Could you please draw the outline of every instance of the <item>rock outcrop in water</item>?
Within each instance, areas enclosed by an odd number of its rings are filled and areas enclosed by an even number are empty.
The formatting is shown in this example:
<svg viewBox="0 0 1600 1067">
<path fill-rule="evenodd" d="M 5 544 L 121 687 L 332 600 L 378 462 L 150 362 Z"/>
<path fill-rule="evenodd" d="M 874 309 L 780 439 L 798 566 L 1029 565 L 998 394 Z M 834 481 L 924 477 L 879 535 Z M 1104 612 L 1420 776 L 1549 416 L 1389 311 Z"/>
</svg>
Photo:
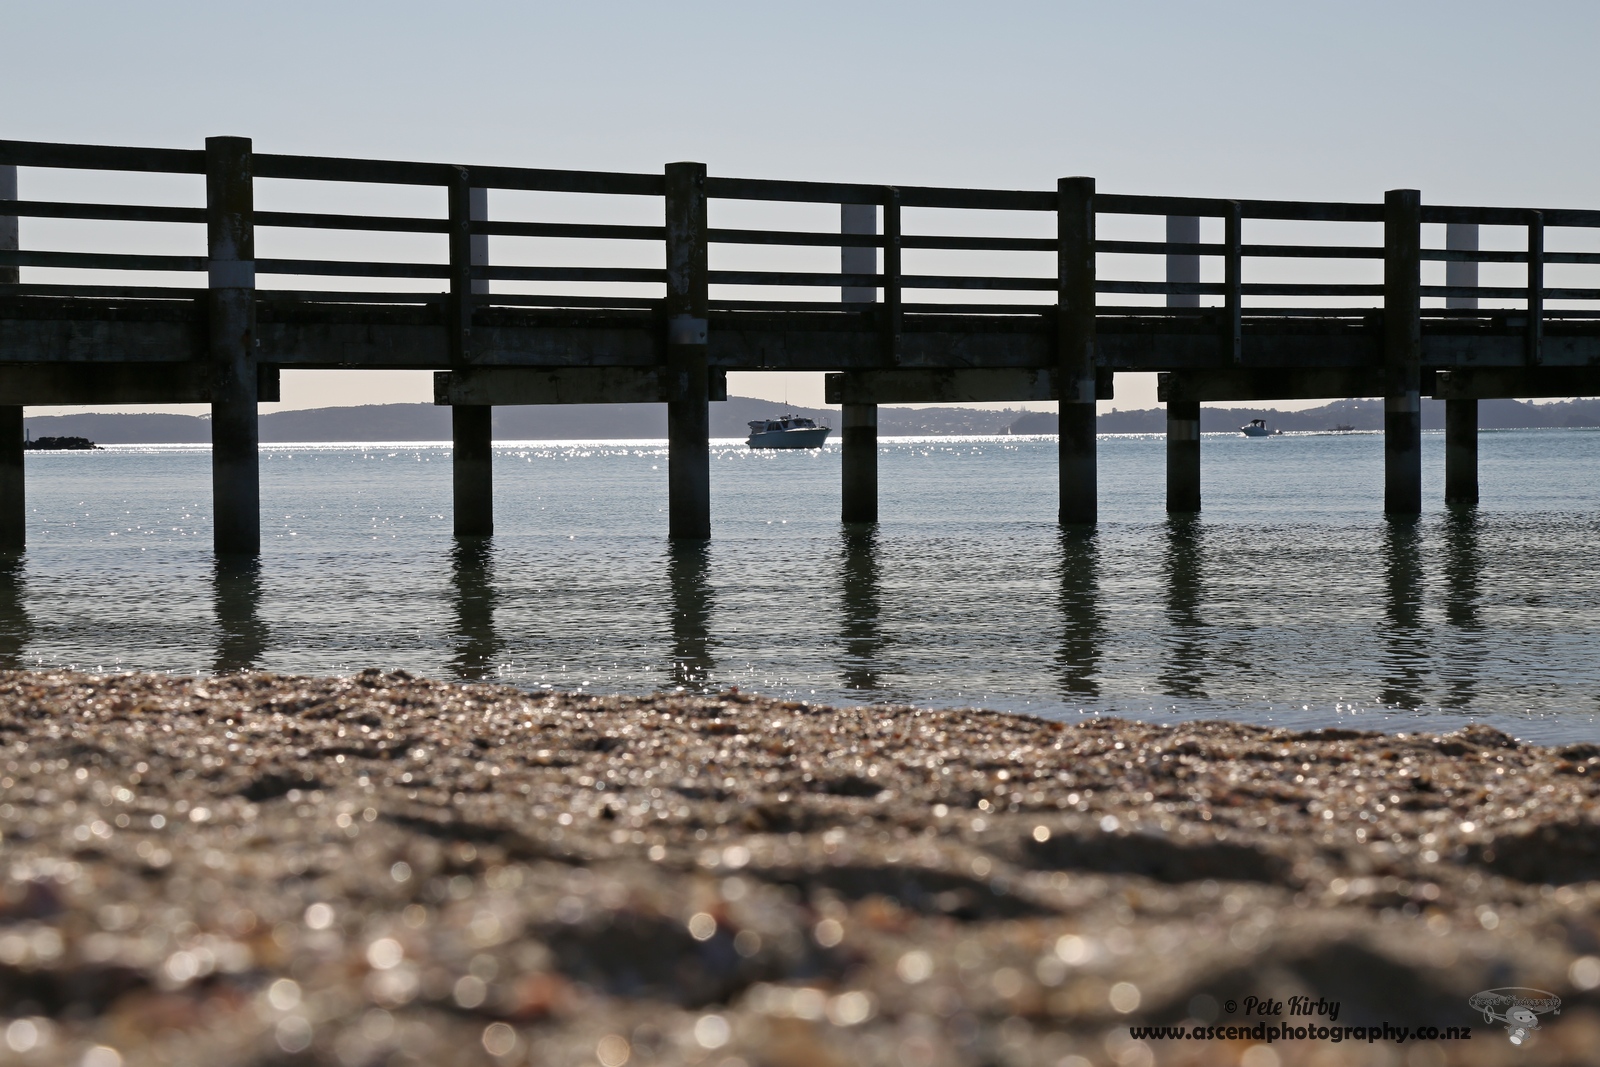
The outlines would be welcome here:
<svg viewBox="0 0 1600 1067">
<path fill-rule="evenodd" d="M 97 450 L 99 446 L 89 439 L 79 436 L 45 436 L 26 440 L 23 446 L 24 450 L 39 450 L 43 451 L 64 450 Z"/>
<path fill-rule="evenodd" d="M 1218 722 L 1161 727 L 1096 718 L 1067 724 L 979 711 L 820 707 L 735 693 L 605 697 L 454 685 L 371 671 L 347 679 L 0 674 L 0 1016 L 0 1035 L 25 1063 L 49 1064 L 704 1064 L 708 1067 L 850 1065 L 1448 1064 L 1587 1062 L 1600 1037 L 1600 747 L 1534 748 L 1480 726 L 1441 736 L 1281 730 Z M 1341 1026 L 1474 1027 L 1472 1041 L 1166 1040 L 1134 1037 L 1129 1026 L 1323 1022 L 1333 1003 Z M 1466 1004 L 1474 992 L 1531 986 L 1563 997 L 1563 1009 L 1517 1049 Z M 1246 1016 L 1253 997 L 1287 1002 L 1296 995 L 1325 1007 L 1312 1018 Z"/>
</svg>

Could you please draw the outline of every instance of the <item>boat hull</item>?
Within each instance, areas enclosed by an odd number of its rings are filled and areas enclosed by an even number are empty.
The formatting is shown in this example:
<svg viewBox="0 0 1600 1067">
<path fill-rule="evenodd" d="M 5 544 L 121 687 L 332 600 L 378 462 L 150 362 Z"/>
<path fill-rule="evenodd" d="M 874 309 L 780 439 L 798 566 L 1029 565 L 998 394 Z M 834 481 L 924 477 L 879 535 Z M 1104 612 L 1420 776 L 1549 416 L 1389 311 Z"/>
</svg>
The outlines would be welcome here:
<svg viewBox="0 0 1600 1067">
<path fill-rule="evenodd" d="M 816 427 L 752 433 L 747 440 L 748 446 L 753 449 L 759 448 L 778 449 L 809 449 L 822 447 L 831 431 L 829 427 Z"/>
</svg>

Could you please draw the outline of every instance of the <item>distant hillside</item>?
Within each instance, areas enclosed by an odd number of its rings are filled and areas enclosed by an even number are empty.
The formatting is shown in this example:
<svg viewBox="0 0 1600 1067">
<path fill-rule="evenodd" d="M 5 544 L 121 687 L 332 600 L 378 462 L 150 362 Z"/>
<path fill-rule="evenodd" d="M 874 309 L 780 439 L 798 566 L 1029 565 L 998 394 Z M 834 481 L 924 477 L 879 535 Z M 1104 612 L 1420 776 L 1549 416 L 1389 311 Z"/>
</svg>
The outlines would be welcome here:
<svg viewBox="0 0 1600 1067">
<path fill-rule="evenodd" d="M 283 411 L 260 416 L 260 440 L 270 443 L 299 442 L 438 441 L 450 440 L 450 410 L 429 404 L 390 404 Z M 660 404 L 497 406 L 493 414 L 493 433 L 496 440 L 629 439 L 663 439 L 666 435 L 666 409 Z M 83 436 L 102 444 L 205 443 L 211 439 L 206 415 L 110 414 L 28 415 L 24 423 L 33 436 Z M 903 436 L 1003 433 L 1023 412 L 1013 409 L 995 411 L 958 408 L 913 409 L 884 407 L 880 409 L 880 434 Z M 722 438 L 745 437 L 748 421 L 791 412 L 837 427 L 838 411 L 783 405 L 746 396 L 711 404 L 711 435 Z"/>
<path fill-rule="evenodd" d="M 274 412 L 260 417 L 261 441 L 270 443 L 305 442 L 443 441 L 450 439 L 449 409 L 428 404 L 390 404 Z M 496 440 L 663 439 L 666 435 L 666 406 L 657 404 L 495 407 L 492 430 Z M 82 414 L 74 415 L 29 415 L 24 422 L 32 436 L 82 436 L 101 444 L 205 443 L 210 441 L 208 417 L 165 414 Z M 879 409 L 879 433 L 885 437 L 980 434 L 1055 434 L 1058 423 L 1055 413 L 945 407 L 917 409 L 884 406 Z M 1327 430 L 1341 424 L 1365 431 L 1382 429 L 1382 401 L 1346 399 L 1308 410 L 1288 412 L 1242 408 L 1202 407 L 1201 424 L 1204 432 L 1228 432 L 1253 418 L 1266 418 L 1273 428 L 1287 430 Z M 1481 401 L 1480 424 L 1485 429 L 1600 426 L 1600 399 L 1538 404 L 1512 400 Z M 837 410 L 789 407 L 756 398 L 736 397 L 710 405 L 712 437 L 743 438 L 749 421 L 791 411 L 837 427 Z M 1163 433 L 1166 425 L 1163 408 L 1103 413 L 1097 421 L 1101 433 Z M 1424 429 L 1443 429 L 1443 402 L 1423 401 Z"/>
<path fill-rule="evenodd" d="M 1201 410 L 1201 432 L 1229 432 L 1255 418 L 1265 418 L 1272 428 L 1288 431 L 1319 431 L 1345 425 L 1361 431 L 1383 429 L 1383 404 L 1381 400 L 1339 400 L 1319 407 L 1297 411 L 1284 411 L 1204 406 Z M 1483 429 L 1502 429 L 1600 426 L 1600 400 L 1584 399 L 1542 404 L 1506 399 L 1480 401 L 1478 422 Z M 1165 411 L 1161 408 L 1128 411 L 1115 411 L 1098 416 L 1097 425 L 1100 433 L 1165 433 Z M 1007 429 L 1014 434 L 1055 434 L 1059 425 L 1056 414 L 1048 412 L 1029 412 L 1014 420 Z M 1423 429 L 1443 430 L 1445 403 L 1441 401 L 1424 400 L 1422 413 Z"/>
</svg>

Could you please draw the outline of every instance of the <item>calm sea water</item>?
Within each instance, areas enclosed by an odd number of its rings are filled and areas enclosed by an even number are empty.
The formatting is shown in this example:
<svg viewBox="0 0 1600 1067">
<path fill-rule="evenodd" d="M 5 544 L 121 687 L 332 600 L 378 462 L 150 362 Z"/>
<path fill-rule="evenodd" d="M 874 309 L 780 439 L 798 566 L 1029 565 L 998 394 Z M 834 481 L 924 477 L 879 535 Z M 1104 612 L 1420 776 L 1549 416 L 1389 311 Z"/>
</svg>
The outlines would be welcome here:
<svg viewBox="0 0 1600 1067">
<path fill-rule="evenodd" d="M 1092 534 L 1064 534 L 1055 526 L 1055 441 L 1032 438 L 897 439 L 882 444 L 880 527 L 849 533 L 838 524 L 839 452 L 753 453 L 734 441 L 713 445 L 713 542 L 674 546 L 665 539 L 665 446 L 643 442 L 506 444 L 496 448 L 496 535 L 491 544 L 456 544 L 451 536 L 448 446 L 266 446 L 262 454 L 265 551 L 256 569 L 219 571 L 211 556 L 208 452 L 192 447 L 115 447 L 94 453 L 29 454 L 30 548 L 0 570 L 0 663 L 190 673 L 250 668 L 329 674 L 376 666 L 436 676 L 604 691 L 731 685 L 818 701 L 990 707 L 1062 717 L 1101 712 L 1153 720 L 1224 717 L 1262 723 L 1448 729 L 1475 719 L 1544 742 L 1600 737 L 1600 431 L 1485 432 L 1481 438 L 1483 507 L 1455 515 L 1441 508 L 1442 436 L 1424 435 L 1427 511 L 1417 522 L 1382 518 L 1382 437 L 1373 434 L 1205 438 L 1205 514 L 1172 522 L 1163 513 L 1164 440 L 1153 437 L 1101 438 L 1101 526 Z"/>
</svg>

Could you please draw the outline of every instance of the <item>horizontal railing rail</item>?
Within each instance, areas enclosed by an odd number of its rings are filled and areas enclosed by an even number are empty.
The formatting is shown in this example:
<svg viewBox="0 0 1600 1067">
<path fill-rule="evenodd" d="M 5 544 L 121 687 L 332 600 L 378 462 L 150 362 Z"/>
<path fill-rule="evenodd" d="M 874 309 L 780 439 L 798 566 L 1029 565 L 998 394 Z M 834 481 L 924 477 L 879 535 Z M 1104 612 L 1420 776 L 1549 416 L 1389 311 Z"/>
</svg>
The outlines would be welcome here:
<svg viewBox="0 0 1600 1067">
<path fill-rule="evenodd" d="M 258 256 L 252 263 L 257 276 L 306 279 L 309 287 L 262 289 L 257 299 L 433 304 L 450 296 L 469 314 L 474 306 L 660 309 L 666 267 L 582 262 L 597 241 L 616 248 L 665 247 L 666 225 L 464 217 L 462 189 L 666 198 L 666 175 L 256 153 L 249 162 L 255 180 L 375 184 L 446 190 L 453 206 L 441 216 L 261 209 L 248 216 L 256 229 L 322 233 L 314 255 Z M 972 189 L 709 176 L 701 187 L 706 200 L 803 205 L 864 205 L 880 209 L 884 233 L 856 233 L 750 226 L 705 228 L 708 247 L 761 249 L 769 263 L 707 270 L 705 283 L 719 289 L 709 306 L 723 311 L 860 311 L 860 300 L 831 300 L 825 289 L 881 292 L 892 313 L 1042 315 L 1052 304 L 1033 302 L 1061 288 L 1061 279 L 1034 259 L 1007 261 L 1003 257 L 1060 253 L 1058 236 L 935 232 L 937 212 L 1055 213 L 1062 199 L 1056 190 Z M 1222 242 L 1100 238 L 1092 248 L 1109 261 L 1094 280 L 1094 292 L 1112 297 L 1183 297 L 1218 302 L 1198 309 L 1123 302 L 1098 305 L 1104 314 L 1201 315 L 1363 315 L 1373 310 L 1386 291 L 1381 281 L 1326 273 L 1383 263 L 1385 247 L 1340 240 L 1243 241 L 1244 222 L 1383 224 L 1383 203 L 1262 200 L 1110 193 L 1092 197 L 1096 216 L 1176 216 L 1223 220 Z M 1581 309 L 1549 309 L 1548 302 L 1600 303 L 1600 286 L 1547 282 L 1546 267 L 1600 267 L 1600 251 L 1546 250 L 1546 230 L 1600 228 L 1600 210 L 1423 204 L 1422 225 L 1503 227 L 1526 233 L 1526 248 L 1421 248 L 1421 263 L 1523 265 L 1527 278 L 1520 283 L 1420 285 L 1421 299 L 1515 305 L 1529 318 L 1536 348 L 1538 322 L 1550 316 L 1587 314 Z M 204 175 L 206 151 L 0 140 L 0 167 Z M 25 248 L 0 251 L 0 267 L 18 270 L 120 272 L 126 275 L 208 272 L 206 256 L 99 250 Z M 207 207 L 78 202 L 43 198 L 0 201 L 0 217 L 192 227 L 208 222 Z M 17 295 L 192 297 L 194 290 L 165 281 L 120 285 L 32 276 L 0 287 Z M 448 252 L 390 260 L 373 258 L 345 235 L 363 233 L 447 237 Z M 788 249 L 870 249 L 871 271 L 791 269 L 779 261 Z M 522 263 L 516 254 L 486 262 L 487 240 L 568 242 L 559 262 Z M 1199 281 L 1143 278 L 1133 265 L 1175 257 L 1206 261 L 1213 274 Z M 349 292 L 349 282 L 316 289 L 320 279 L 364 279 L 435 283 L 446 292 Z M 1245 277 L 1247 261 L 1329 265 L 1308 279 Z M 486 291 L 492 282 L 575 288 L 572 293 Z M 1427 313 L 1498 315 L 1505 307 L 1428 309 Z M 923 253 L 978 253 L 983 262 L 928 259 Z M 904 233 L 900 212 L 917 208 L 919 232 Z M 1350 306 L 1271 306 L 1303 298 L 1306 303 L 1348 301 Z M 726 289 L 794 289 L 769 297 Z M 986 294 L 966 301 L 941 294 Z"/>
<path fill-rule="evenodd" d="M 9 140 L 0 140 L 0 166 L 12 166 L 61 169 L 203 174 L 205 170 L 205 151 L 197 150 L 67 144 Z"/>
</svg>

